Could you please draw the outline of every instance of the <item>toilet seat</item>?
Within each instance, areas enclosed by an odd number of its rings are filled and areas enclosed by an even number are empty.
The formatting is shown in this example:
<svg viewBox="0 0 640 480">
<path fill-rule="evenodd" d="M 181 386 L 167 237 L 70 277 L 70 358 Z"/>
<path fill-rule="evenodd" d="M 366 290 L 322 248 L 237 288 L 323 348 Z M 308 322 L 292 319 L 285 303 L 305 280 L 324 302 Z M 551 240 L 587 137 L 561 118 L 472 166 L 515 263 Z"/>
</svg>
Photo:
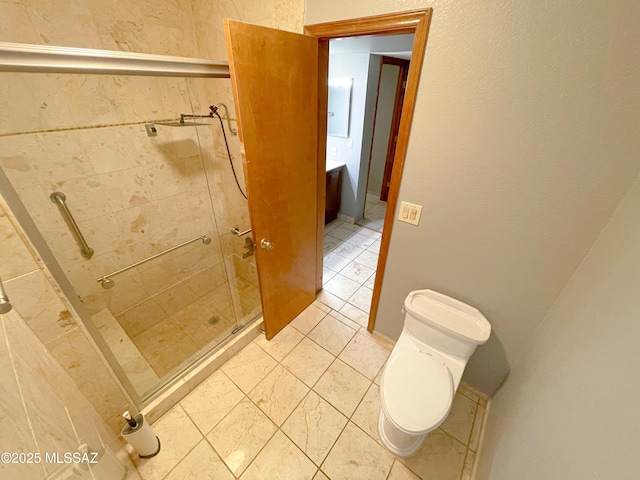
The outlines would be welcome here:
<svg viewBox="0 0 640 480">
<path fill-rule="evenodd" d="M 381 404 L 387 418 L 399 429 L 410 434 L 422 434 L 432 430 L 442 423 L 448 414 L 452 403 L 453 395 L 453 381 L 449 369 L 441 362 L 429 355 L 416 350 L 410 349 L 391 357 L 386 365 L 381 384 Z"/>
</svg>

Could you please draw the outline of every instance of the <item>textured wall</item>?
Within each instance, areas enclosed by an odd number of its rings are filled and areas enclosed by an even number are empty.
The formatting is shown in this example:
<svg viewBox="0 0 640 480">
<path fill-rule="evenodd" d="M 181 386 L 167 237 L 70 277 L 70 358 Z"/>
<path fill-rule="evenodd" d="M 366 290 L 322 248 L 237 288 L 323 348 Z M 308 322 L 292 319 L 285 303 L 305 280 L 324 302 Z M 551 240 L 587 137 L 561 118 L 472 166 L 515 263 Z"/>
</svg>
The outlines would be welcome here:
<svg viewBox="0 0 640 480">
<path fill-rule="evenodd" d="M 416 288 L 434 288 L 479 308 L 492 322 L 494 333 L 488 344 L 478 349 L 468 365 L 465 376 L 469 382 L 493 394 L 516 359 L 640 170 L 639 152 L 638 27 L 637 3 L 631 0 L 616 2 L 568 2 L 408 1 L 375 0 L 371 1 L 306 0 L 305 24 L 433 6 L 433 16 L 399 199 L 424 205 L 420 227 L 395 222 L 375 329 L 391 337 L 398 337 L 402 325 L 401 304 L 407 293 Z"/>
<path fill-rule="evenodd" d="M 637 180 L 531 339 L 525 355 L 517 362 L 505 385 L 493 400 L 480 465 L 479 479 L 572 480 L 591 478 L 631 479 L 637 478 L 640 465 L 637 429 L 640 419 L 637 401 L 640 391 L 640 377 L 634 372 L 638 361 L 637 340 L 640 336 L 640 295 L 640 180 Z"/>
</svg>

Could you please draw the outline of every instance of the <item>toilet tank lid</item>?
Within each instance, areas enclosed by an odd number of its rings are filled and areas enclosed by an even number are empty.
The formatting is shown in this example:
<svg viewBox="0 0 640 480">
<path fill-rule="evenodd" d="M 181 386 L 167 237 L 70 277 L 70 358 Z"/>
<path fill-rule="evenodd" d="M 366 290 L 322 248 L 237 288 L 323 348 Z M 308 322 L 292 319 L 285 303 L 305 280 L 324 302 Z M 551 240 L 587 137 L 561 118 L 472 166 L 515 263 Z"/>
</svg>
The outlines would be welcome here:
<svg viewBox="0 0 640 480">
<path fill-rule="evenodd" d="M 405 309 L 415 317 L 435 324 L 445 329 L 456 333 L 478 343 L 485 343 L 489 338 L 491 331 L 491 325 L 483 314 L 477 309 L 458 300 L 428 289 L 411 291 L 404 302 Z"/>
</svg>

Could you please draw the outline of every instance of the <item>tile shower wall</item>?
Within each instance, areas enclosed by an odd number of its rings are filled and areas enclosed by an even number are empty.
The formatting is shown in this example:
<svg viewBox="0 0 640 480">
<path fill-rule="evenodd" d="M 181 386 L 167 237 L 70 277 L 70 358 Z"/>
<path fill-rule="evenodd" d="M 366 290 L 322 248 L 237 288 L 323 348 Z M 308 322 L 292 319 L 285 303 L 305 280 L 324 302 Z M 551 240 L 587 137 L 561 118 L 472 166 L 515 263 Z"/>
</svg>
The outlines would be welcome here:
<svg viewBox="0 0 640 480">
<path fill-rule="evenodd" d="M 127 478 L 137 478 L 134 466 L 126 456 L 115 457 L 113 451 L 120 451 L 120 445 L 115 435 L 74 385 L 72 381 L 43 347 L 42 343 L 33 334 L 18 313 L 14 311 L 0 317 L 0 403 L 3 413 L 0 422 L 0 452 L 37 453 L 41 455 L 41 462 L 27 463 L 0 463 L 0 477 L 18 480 L 28 480 L 58 475 L 62 478 L 109 480 L 124 478 L 125 468 L 131 469 L 133 475 Z M 90 452 L 99 452 L 99 463 L 92 466 L 92 474 L 83 466 L 64 465 L 44 461 L 45 454 L 57 453 L 61 456 L 68 452 L 77 452 L 84 443 Z"/>
<path fill-rule="evenodd" d="M 107 423 L 117 431 L 120 422 L 119 415 L 123 409 L 131 407 L 99 355 L 85 330 L 73 314 L 69 305 L 54 284 L 18 230 L 0 199 L 0 250 L 2 257 L 0 264 L 0 276 L 15 310 L 51 354 L 64 369 L 74 382 L 79 390 L 89 401 Z"/>
<path fill-rule="evenodd" d="M 144 0 L 78 2 L 74 0 L 64 0 L 53 4 L 36 0 L 21 0 L 14 2 L 0 2 L 0 41 L 94 48 L 210 58 L 226 58 L 221 18 L 228 17 L 292 31 L 302 32 L 304 3 L 300 0 L 249 1 L 191 2 L 191 10 L 179 1 L 151 2 Z M 28 249 L 19 226 L 11 224 L 5 213 L 0 211 L 0 244 L 2 255 L 0 271 L 15 307 L 103 418 L 114 428 L 119 424 L 118 415 L 126 401 L 91 341 L 49 278 L 46 268 L 36 261 Z M 0 85 L 0 126 L 3 132 L 20 133 L 43 129 L 52 118 L 71 129 L 86 125 L 83 108 L 78 108 L 81 97 L 90 97 L 95 107 L 91 118 L 98 124 L 112 124 L 112 103 L 122 102 L 136 121 L 146 116 L 135 110 L 153 91 L 142 92 L 123 78 L 92 76 L 66 76 L 58 81 L 68 81 L 75 94 L 66 97 L 58 95 L 56 89 L 44 88 L 39 78 L 3 73 Z M 228 84 L 191 79 L 195 83 L 208 82 L 204 87 L 203 104 L 194 105 L 194 110 L 201 111 L 207 102 L 224 101 L 234 112 L 231 90 Z M 246 211 L 238 207 L 243 200 L 232 196 L 233 201 L 222 210 L 229 216 L 219 221 L 220 226 L 249 226 Z M 236 266 L 242 252 L 242 239 L 229 238 L 225 231 L 223 237 L 223 251 L 227 246 L 238 254 L 232 260 Z M 230 137 L 230 145 L 241 183 L 240 152 L 237 137 Z M 217 149 L 208 150 L 206 156 L 223 159 L 225 169 L 229 161 L 221 157 L 220 138 L 216 138 Z M 102 82 L 119 82 L 114 95 L 104 96 Z M 220 189 L 234 188 L 226 171 L 226 183 L 219 174 Z M 136 98 L 135 107 L 129 103 L 130 98 Z M 65 351 L 65 345 L 74 345 L 70 351 Z M 152 111 L 154 119 L 161 112 Z"/>
</svg>

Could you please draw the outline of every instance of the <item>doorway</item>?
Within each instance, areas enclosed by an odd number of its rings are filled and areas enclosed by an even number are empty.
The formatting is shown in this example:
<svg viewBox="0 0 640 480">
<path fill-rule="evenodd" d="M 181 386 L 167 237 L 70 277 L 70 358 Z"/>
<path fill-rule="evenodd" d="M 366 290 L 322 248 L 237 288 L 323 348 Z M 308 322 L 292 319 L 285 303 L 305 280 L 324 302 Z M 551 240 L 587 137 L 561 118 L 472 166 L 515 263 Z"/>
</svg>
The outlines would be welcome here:
<svg viewBox="0 0 640 480">
<path fill-rule="evenodd" d="M 324 247 L 323 286 L 319 299 L 362 326 L 367 326 L 370 309 L 386 211 L 391 169 L 404 93 L 403 86 L 415 37 L 411 34 L 349 37 L 329 40 L 329 51 L 327 133 L 327 176 Z"/>
<path fill-rule="evenodd" d="M 323 289 L 324 244 L 324 215 L 326 171 L 326 158 L 325 141 L 327 133 L 327 93 L 326 80 L 329 76 L 329 42 L 333 39 L 372 35 L 414 34 L 414 40 L 411 52 L 402 108 L 399 113 L 397 138 L 388 180 L 389 187 L 380 241 L 379 254 L 376 261 L 375 278 L 372 282 L 371 299 L 366 301 L 369 306 L 367 325 L 368 331 L 373 332 L 378 307 L 395 211 L 413 115 L 417 91 L 427 39 L 432 9 L 426 9 L 399 13 L 305 26 L 305 33 L 319 38 L 319 101 L 318 116 L 319 120 L 318 139 L 318 224 L 316 289 L 319 293 Z"/>
</svg>

